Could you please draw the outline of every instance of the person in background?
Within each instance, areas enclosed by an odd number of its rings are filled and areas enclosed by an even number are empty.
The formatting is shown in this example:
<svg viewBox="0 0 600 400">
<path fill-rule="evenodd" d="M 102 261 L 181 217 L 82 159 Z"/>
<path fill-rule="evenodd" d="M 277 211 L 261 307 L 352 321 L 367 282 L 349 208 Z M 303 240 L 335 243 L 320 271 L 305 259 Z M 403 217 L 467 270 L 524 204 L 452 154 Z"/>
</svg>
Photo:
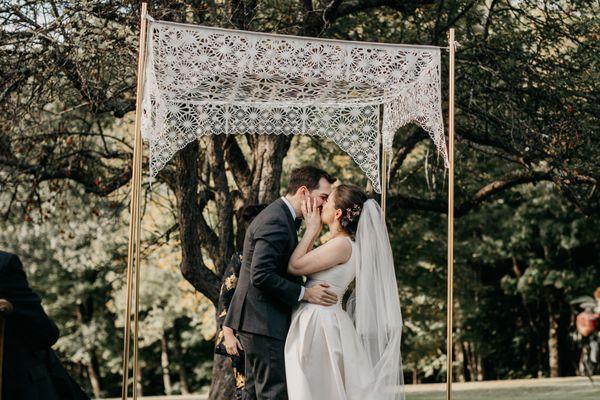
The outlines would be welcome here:
<svg viewBox="0 0 600 400">
<path fill-rule="evenodd" d="M 242 253 L 238 251 L 233 254 L 229 263 L 225 271 L 219 297 L 217 317 L 218 331 L 216 342 L 215 352 L 221 355 L 230 357 L 232 360 L 232 365 L 235 382 L 234 400 L 241 400 L 245 383 L 245 359 L 243 350 L 237 334 L 231 328 L 222 327 L 235 290 L 242 263 Z M 266 207 L 263 205 L 245 207 L 241 218 L 249 225 L 252 220 Z"/>
<path fill-rule="evenodd" d="M 592 334 L 590 338 L 590 360 L 593 365 L 597 366 L 600 360 L 600 328 L 598 325 L 598 321 L 600 318 L 600 286 L 594 292 L 594 298 L 596 302 L 596 305 L 593 311 L 596 319 L 596 327 L 595 334 Z"/>
<path fill-rule="evenodd" d="M 51 347 L 59 339 L 59 329 L 43 310 L 40 297 L 30 289 L 21 261 L 16 255 L 0 251 L 0 298 L 8 301 L 12 306 L 13 310 L 5 319 L 2 389 L 2 400 L 76 400 L 89 398 L 68 374 Z"/>
</svg>

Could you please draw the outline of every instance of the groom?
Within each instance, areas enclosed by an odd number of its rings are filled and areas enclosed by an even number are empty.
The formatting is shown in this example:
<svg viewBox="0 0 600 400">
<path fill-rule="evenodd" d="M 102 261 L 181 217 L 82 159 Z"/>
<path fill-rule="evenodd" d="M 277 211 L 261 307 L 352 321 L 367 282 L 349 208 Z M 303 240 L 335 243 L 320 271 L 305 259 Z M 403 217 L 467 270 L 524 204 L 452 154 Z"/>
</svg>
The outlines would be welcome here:
<svg viewBox="0 0 600 400">
<path fill-rule="evenodd" d="M 284 353 L 284 347 L 293 308 L 303 301 L 329 306 L 337 303 L 337 296 L 328 290 L 328 285 L 324 284 L 306 288 L 301 285 L 301 278 L 287 274 L 288 261 L 298 242 L 297 230 L 303 217 L 301 207 L 303 200 L 315 201 L 320 208 L 331 192 L 331 184 L 337 180 L 322 170 L 308 165 L 292 171 L 286 195 L 276 200 L 267 207 L 253 220 L 246 232 L 243 249 L 243 261 L 237 286 L 224 324 L 238 332 L 245 354 L 246 370 L 245 399 L 256 400 L 278 400 L 287 399 Z"/>
</svg>

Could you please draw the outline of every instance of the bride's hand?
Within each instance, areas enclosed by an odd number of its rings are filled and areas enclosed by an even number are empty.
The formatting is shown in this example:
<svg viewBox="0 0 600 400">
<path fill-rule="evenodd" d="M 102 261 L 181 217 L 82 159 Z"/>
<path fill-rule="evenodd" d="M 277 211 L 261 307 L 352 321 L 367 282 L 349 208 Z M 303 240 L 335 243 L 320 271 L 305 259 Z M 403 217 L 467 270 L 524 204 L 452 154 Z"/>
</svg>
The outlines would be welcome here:
<svg viewBox="0 0 600 400">
<path fill-rule="evenodd" d="M 303 201 L 302 206 L 302 210 L 306 226 L 306 233 L 314 236 L 318 235 L 322 228 L 322 223 L 320 211 L 316 204 L 316 199 L 309 199 Z"/>
</svg>

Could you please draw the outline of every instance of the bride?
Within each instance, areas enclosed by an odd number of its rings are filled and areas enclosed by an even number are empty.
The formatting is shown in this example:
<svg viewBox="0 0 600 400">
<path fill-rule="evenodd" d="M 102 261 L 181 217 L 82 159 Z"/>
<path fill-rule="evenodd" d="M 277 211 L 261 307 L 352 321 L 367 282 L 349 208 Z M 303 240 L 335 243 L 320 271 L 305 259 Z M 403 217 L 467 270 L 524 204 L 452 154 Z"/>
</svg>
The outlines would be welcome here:
<svg viewBox="0 0 600 400">
<path fill-rule="evenodd" d="M 285 346 L 285 366 L 289 400 L 404 400 L 400 347 L 402 319 L 390 243 L 379 205 L 373 200 L 369 200 L 360 188 L 348 185 L 339 185 L 329 196 L 321 211 L 313 204 L 304 202 L 302 210 L 306 225 L 306 232 L 291 256 L 288 266 L 288 273 L 308 277 L 307 287 L 324 282 L 329 284 L 340 300 L 337 305 L 329 307 L 303 303 L 294 311 Z M 328 242 L 314 249 L 313 244 L 320 234 L 323 223 L 328 224 L 331 237 Z M 341 300 L 353 279 L 356 287 L 347 304 L 346 311 L 342 309 Z"/>
</svg>

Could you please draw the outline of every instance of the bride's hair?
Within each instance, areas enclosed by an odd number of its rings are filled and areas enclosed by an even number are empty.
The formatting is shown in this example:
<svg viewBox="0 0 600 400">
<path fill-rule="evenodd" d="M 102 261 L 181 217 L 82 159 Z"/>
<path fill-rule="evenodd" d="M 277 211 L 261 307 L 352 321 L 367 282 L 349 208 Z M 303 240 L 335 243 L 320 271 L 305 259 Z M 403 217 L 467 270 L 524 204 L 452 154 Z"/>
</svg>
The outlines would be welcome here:
<svg viewBox="0 0 600 400">
<path fill-rule="evenodd" d="M 343 229 L 353 238 L 355 236 L 361 212 L 364 204 L 367 199 L 367 196 L 362 189 L 357 186 L 342 184 L 335 188 L 334 193 L 333 200 L 335 208 L 342 210 L 342 215 L 340 219 L 340 223 Z"/>
</svg>

